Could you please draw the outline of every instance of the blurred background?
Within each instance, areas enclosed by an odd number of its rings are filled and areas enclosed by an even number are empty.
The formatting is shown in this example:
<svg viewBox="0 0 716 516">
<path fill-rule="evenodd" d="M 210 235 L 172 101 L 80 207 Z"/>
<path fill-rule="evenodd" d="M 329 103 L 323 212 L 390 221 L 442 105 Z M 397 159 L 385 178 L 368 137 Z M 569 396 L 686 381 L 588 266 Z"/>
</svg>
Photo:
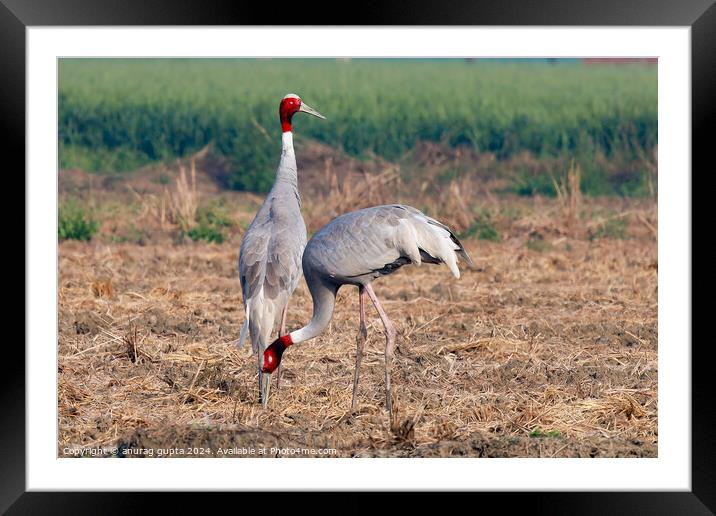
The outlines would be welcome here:
<svg viewBox="0 0 716 516">
<path fill-rule="evenodd" d="M 656 60 L 626 59 L 62 59 L 59 66 L 59 156 L 61 211 L 68 217 L 91 222 L 79 238 L 97 235 L 109 240 L 147 240 L 173 228 L 175 234 L 218 241 L 240 232 L 261 197 L 271 187 L 280 152 L 279 100 L 292 91 L 328 117 L 327 121 L 298 116 L 294 126 L 300 182 L 311 231 L 346 210 L 381 202 L 407 202 L 436 216 L 447 216 L 459 231 L 498 238 L 498 226 L 510 222 L 499 206 L 489 205 L 495 196 L 559 198 L 573 219 L 588 217 L 575 204 L 582 196 L 640 200 L 657 195 L 657 71 Z M 100 191 L 108 189 L 144 206 L 123 224 L 100 209 L 112 199 L 102 198 Z M 248 216 L 230 212 L 243 202 Z M 213 198 L 213 206 L 203 206 L 202 192 Z M 227 200 L 233 191 L 250 194 Z M 153 212 L 156 225 L 143 219 Z M 73 230 L 61 232 L 59 236 L 72 238 Z"/>
</svg>

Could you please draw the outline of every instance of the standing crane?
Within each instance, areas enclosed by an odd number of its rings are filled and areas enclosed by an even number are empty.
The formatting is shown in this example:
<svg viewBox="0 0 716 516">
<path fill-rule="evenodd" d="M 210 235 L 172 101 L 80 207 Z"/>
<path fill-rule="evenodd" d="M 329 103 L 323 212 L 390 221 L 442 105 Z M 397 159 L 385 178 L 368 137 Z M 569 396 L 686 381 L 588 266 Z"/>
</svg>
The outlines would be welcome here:
<svg viewBox="0 0 716 516">
<path fill-rule="evenodd" d="M 313 301 L 313 317 L 306 326 L 278 338 L 264 351 L 262 371 L 271 374 L 280 364 L 282 355 L 288 346 L 309 340 L 321 334 L 332 318 L 338 289 L 344 285 L 357 285 L 359 294 L 359 328 L 351 407 L 355 409 L 361 362 L 367 331 L 365 323 L 365 293 L 370 298 L 384 325 L 386 337 L 385 358 L 385 374 L 386 408 L 392 416 L 392 402 L 390 376 L 396 332 L 394 326 L 379 303 L 371 285 L 376 278 L 394 273 L 403 265 L 427 263 L 436 264 L 445 263 L 456 278 L 460 277 L 457 261 L 459 255 L 473 268 L 473 263 L 460 242 L 449 228 L 412 207 L 398 204 L 367 208 L 341 215 L 319 230 L 306 245 L 302 260 L 303 270 Z"/>
<path fill-rule="evenodd" d="M 288 94 L 281 100 L 279 111 L 282 133 L 282 153 L 273 186 L 246 232 L 241 243 L 239 262 L 240 280 L 246 317 L 240 333 L 239 347 L 243 346 L 248 332 L 251 338 L 253 352 L 257 355 L 258 367 L 259 399 L 265 408 L 267 402 L 271 377 L 262 373 L 262 353 L 267 345 L 279 314 L 281 318 L 279 336 L 285 335 L 285 329 L 288 300 L 295 289 L 301 276 L 301 259 L 307 240 L 306 227 L 300 211 L 300 198 L 297 182 L 297 168 L 292 135 L 292 117 L 300 111 L 324 119 L 320 113 L 306 104 L 296 94 Z M 281 381 L 279 369 L 277 383 Z"/>
</svg>

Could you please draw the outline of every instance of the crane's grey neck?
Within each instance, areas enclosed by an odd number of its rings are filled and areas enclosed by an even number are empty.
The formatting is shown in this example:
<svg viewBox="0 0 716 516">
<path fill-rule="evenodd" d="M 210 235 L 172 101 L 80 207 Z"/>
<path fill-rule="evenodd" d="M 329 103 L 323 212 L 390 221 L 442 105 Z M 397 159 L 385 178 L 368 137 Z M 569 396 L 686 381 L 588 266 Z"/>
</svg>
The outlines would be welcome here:
<svg viewBox="0 0 716 516">
<path fill-rule="evenodd" d="M 326 328 L 331 320 L 335 304 L 337 286 L 326 283 L 319 279 L 315 281 L 308 274 L 306 278 L 313 301 L 313 314 L 312 318 L 308 324 L 302 328 L 290 333 L 291 340 L 294 344 L 309 340 L 321 334 Z"/>
<path fill-rule="evenodd" d="M 297 167 L 293 143 L 292 131 L 288 131 L 282 133 L 282 151 L 279 166 L 277 171 L 276 182 L 284 181 L 288 182 L 294 186 L 297 186 Z"/>
</svg>

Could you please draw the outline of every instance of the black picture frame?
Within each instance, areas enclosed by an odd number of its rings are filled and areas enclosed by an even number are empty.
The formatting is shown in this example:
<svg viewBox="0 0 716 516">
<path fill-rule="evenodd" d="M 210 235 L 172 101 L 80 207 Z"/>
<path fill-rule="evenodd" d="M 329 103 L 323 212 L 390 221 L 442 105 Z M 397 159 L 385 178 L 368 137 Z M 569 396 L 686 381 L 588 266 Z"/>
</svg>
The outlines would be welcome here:
<svg viewBox="0 0 716 516">
<path fill-rule="evenodd" d="M 283 9 L 279 4 L 242 3 L 228 1 L 152 0 L 0 0 L 0 119 L 6 131 L 0 142 L 4 155 L 17 157 L 16 167 L 25 170 L 25 29 L 31 26 L 138 25 L 274 25 L 293 22 L 290 12 L 302 14 L 295 19 L 317 25 L 461 25 L 691 26 L 692 58 L 692 169 L 712 174 L 711 143 L 708 129 L 715 127 L 716 59 L 716 5 L 713 0 L 600 0 L 551 0 L 547 1 L 495 0 L 408 3 L 392 1 L 351 9 L 350 15 L 339 15 L 340 10 L 295 3 Z M 692 492 L 618 492 L 499 494 L 485 494 L 510 507 L 525 504 L 531 513 L 570 514 L 639 513 L 656 514 L 710 514 L 716 512 L 716 486 L 713 463 L 716 452 L 716 441 L 711 423 L 714 415 L 713 388 L 707 384 L 709 363 L 707 354 L 710 341 L 692 347 Z M 75 514 L 121 513 L 148 508 L 149 494 L 26 492 L 25 389 L 25 353 L 19 346 L 6 346 L 0 383 L 0 399 L 4 422 L 0 427 L 0 510 L 9 514 L 51 514 L 67 512 Z M 193 504 L 204 504 L 203 498 L 185 493 L 162 495 L 162 510 L 187 512 Z M 362 506 L 343 497 L 341 505 Z M 293 495 L 287 500 L 292 506 L 302 502 Z M 281 481 L 276 487 L 290 488 L 290 481 Z M 284 501 L 271 498 L 276 510 Z M 411 500 L 420 504 L 421 497 L 412 495 Z M 276 13 L 287 13 L 279 21 Z"/>
</svg>

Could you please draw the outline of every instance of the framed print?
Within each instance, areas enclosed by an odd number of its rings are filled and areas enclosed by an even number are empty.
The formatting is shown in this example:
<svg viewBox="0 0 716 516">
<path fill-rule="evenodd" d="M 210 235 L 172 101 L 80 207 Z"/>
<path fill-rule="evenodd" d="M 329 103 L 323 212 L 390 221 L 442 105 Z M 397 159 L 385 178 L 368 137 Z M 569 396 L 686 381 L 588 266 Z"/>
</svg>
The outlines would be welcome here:
<svg viewBox="0 0 716 516">
<path fill-rule="evenodd" d="M 714 6 L 707 1 L 678 6 L 645 2 L 514 7 L 517 19 L 482 3 L 435 9 L 359 11 L 349 27 L 318 18 L 309 25 L 264 26 L 272 13 L 221 3 L 208 10 L 187 3 L 116 7 L 79 1 L 57 4 L 2 0 L 3 111 L 12 128 L 5 141 L 27 172 L 26 354 L 4 381 L 6 413 L 16 423 L 4 427 L 2 507 L 12 513 L 109 504 L 123 512 L 133 505 L 121 491 L 536 491 L 544 512 L 603 512 L 613 505 L 659 513 L 709 513 L 716 504 L 711 483 L 713 450 L 703 348 L 691 344 L 691 170 L 705 162 L 705 127 L 713 122 Z M 119 491 L 89 496 L 65 491 Z"/>
</svg>

